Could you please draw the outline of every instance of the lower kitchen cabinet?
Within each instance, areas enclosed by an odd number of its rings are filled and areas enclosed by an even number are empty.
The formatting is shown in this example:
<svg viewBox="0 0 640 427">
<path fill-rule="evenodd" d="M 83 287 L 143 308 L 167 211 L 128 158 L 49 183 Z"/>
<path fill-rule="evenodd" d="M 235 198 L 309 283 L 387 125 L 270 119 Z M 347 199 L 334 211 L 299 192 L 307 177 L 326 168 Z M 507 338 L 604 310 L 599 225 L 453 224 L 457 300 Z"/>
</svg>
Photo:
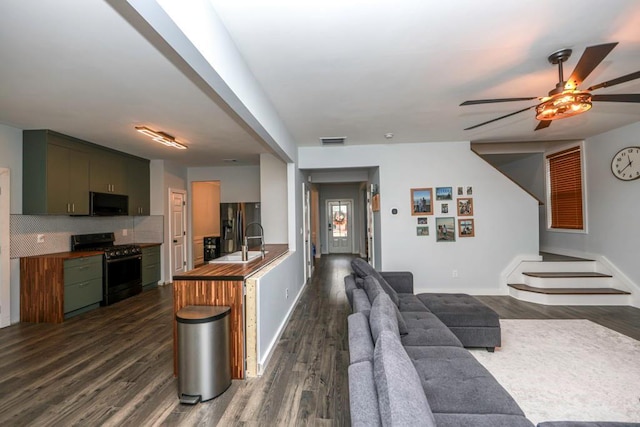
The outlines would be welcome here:
<svg viewBox="0 0 640 427">
<path fill-rule="evenodd" d="M 93 255 L 81 256 L 70 256 L 65 253 L 20 258 L 20 322 L 40 322 L 61 323 L 65 319 L 98 307 L 102 299 L 103 254 L 95 251 Z"/>
<path fill-rule="evenodd" d="M 161 276 L 160 253 L 160 246 L 142 247 L 142 278 L 143 290 L 150 289 L 156 287 Z"/>
<path fill-rule="evenodd" d="M 102 256 L 93 256 L 89 257 L 72 259 L 64 261 L 64 309 L 65 318 L 69 317 L 74 314 L 80 314 L 79 310 L 92 305 L 99 304 L 102 299 Z"/>
</svg>

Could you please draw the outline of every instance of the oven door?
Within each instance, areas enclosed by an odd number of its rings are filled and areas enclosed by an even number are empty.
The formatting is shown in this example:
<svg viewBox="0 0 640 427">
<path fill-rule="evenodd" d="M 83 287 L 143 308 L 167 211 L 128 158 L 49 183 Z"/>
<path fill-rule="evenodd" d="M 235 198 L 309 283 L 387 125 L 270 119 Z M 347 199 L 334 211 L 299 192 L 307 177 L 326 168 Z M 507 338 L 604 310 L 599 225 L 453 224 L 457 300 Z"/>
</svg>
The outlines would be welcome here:
<svg viewBox="0 0 640 427">
<path fill-rule="evenodd" d="M 142 257 L 140 254 L 135 256 L 117 259 L 113 259 L 105 260 L 103 284 L 103 305 L 109 305 L 142 292 L 141 261 Z"/>
</svg>

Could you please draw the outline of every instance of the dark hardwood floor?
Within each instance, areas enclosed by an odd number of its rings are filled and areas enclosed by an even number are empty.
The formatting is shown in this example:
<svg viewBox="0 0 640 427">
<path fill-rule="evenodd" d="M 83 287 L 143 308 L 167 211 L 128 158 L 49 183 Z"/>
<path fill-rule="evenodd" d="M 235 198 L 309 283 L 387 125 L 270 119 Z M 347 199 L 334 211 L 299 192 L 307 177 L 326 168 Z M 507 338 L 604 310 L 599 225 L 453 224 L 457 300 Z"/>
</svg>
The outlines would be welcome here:
<svg viewBox="0 0 640 427">
<path fill-rule="evenodd" d="M 172 375 L 172 291 L 170 286 L 158 288 L 112 306 L 98 309 L 56 325 L 23 323 L 0 330 L 0 426 L 94 426 L 98 425 L 129 426 L 164 425 L 168 426 L 223 425 L 349 425 L 347 368 L 348 356 L 346 317 L 350 313 L 344 292 L 343 278 L 350 270 L 351 256 L 323 256 L 317 263 L 314 277 L 305 289 L 262 377 L 243 381 L 234 380 L 231 387 L 217 399 L 194 406 L 182 405 L 178 403 L 176 379 Z M 582 318 L 590 320 L 640 340 L 640 309 L 628 307 L 551 307 L 521 302 L 505 296 L 478 297 L 505 318 Z"/>
</svg>

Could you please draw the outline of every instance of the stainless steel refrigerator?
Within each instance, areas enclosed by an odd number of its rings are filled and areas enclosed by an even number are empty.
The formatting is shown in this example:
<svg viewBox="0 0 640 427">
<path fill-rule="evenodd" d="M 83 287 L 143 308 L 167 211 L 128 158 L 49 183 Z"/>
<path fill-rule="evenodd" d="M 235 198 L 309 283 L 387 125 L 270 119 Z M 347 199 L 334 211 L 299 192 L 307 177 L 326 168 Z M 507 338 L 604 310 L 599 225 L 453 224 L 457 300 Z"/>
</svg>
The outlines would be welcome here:
<svg viewBox="0 0 640 427">
<path fill-rule="evenodd" d="M 260 222 L 260 202 L 242 202 L 238 203 L 220 203 L 221 235 L 221 251 L 223 255 L 229 253 L 239 251 L 241 248 L 245 227 L 252 222 Z"/>
</svg>

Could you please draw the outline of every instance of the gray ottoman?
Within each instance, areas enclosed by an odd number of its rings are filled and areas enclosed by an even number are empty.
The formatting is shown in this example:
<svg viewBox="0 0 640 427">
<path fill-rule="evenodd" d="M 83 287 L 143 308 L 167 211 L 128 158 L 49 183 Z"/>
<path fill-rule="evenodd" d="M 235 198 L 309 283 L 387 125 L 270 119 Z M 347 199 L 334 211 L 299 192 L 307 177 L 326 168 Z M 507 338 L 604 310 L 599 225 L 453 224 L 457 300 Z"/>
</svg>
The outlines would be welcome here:
<svg viewBox="0 0 640 427">
<path fill-rule="evenodd" d="M 498 314 L 478 300 L 468 294 L 454 294 L 425 293 L 416 295 L 418 299 L 452 331 L 462 343 L 464 347 L 485 347 L 488 351 L 492 351 L 501 345 L 501 334 Z"/>
</svg>

